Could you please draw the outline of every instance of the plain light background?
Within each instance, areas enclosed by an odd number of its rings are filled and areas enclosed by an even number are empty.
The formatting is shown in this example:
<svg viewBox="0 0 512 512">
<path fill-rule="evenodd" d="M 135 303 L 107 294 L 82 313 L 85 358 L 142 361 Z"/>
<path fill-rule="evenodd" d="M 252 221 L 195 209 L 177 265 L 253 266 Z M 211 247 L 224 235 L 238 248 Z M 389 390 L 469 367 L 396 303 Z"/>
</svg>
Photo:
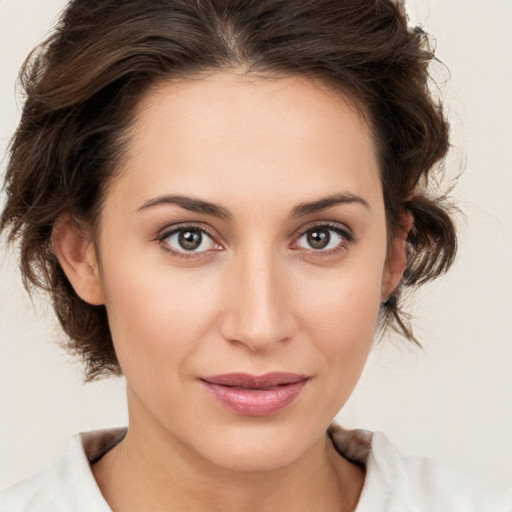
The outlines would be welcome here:
<svg viewBox="0 0 512 512">
<path fill-rule="evenodd" d="M 451 76 L 442 93 L 450 110 L 455 149 L 450 159 L 449 175 L 455 176 L 463 165 L 466 169 L 454 194 L 467 217 L 462 227 L 460 255 L 451 273 L 418 293 L 412 304 L 416 328 L 426 350 L 420 352 L 398 339 L 386 339 L 373 353 L 358 387 L 338 418 L 344 425 L 384 431 L 403 452 L 425 455 L 505 481 L 512 482 L 512 342 L 510 319 L 512 315 L 512 165 L 510 155 L 512 132 L 512 55 L 512 0 L 417 0 L 409 2 L 411 15 L 436 37 L 439 58 L 448 66 Z M 57 346 L 62 337 L 44 298 L 31 302 L 22 287 L 16 265 L 16 255 L 0 246 L 0 489 L 36 471 L 64 451 L 68 438 L 79 431 L 127 424 L 123 380 L 109 380 L 82 386 L 80 366 Z M 21 101 L 15 101 L 14 84 L 18 69 L 30 48 L 44 36 L 65 1 L 59 0 L 0 0 L 0 152 L 2 156 L 19 116 Z"/>
</svg>

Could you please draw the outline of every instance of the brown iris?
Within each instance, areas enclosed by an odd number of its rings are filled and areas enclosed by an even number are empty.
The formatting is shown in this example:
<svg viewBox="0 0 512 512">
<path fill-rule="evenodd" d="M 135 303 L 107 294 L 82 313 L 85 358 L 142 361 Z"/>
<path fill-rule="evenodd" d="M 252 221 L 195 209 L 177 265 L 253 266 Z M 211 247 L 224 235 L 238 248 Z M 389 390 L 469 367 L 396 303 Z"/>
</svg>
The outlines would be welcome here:
<svg viewBox="0 0 512 512">
<path fill-rule="evenodd" d="M 307 240 L 309 245 L 314 249 L 323 249 L 329 244 L 330 240 L 330 235 L 329 230 L 325 229 L 314 229 L 307 234 Z"/>
<path fill-rule="evenodd" d="M 191 251 L 197 249 L 201 245 L 202 239 L 202 232 L 198 229 L 187 229 L 180 232 L 178 237 L 178 241 L 181 247 L 186 250 Z"/>
</svg>

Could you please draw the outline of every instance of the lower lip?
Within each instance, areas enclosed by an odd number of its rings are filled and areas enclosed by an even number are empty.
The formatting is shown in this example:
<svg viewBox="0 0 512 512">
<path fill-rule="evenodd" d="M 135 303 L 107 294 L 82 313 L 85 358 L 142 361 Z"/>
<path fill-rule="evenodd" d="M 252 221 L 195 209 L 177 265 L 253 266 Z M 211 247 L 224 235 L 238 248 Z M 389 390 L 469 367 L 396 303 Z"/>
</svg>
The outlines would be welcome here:
<svg viewBox="0 0 512 512">
<path fill-rule="evenodd" d="M 269 416 L 277 413 L 293 402 L 298 397 L 308 380 L 302 380 L 300 381 L 264 389 L 252 389 L 220 385 L 202 381 L 202 383 L 211 395 L 222 405 L 233 412 L 241 415 L 250 416 Z"/>
</svg>

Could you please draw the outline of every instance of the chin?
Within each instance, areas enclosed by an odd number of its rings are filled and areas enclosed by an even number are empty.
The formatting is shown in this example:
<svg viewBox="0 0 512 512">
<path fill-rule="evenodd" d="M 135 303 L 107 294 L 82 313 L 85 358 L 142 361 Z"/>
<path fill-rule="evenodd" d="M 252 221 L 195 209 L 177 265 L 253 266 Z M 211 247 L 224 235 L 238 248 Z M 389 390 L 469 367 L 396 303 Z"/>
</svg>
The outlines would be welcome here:
<svg viewBox="0 0 512 512">
<path fill-rule="evenodd" d="M 323 431 L 316 436 L 302 427 L 279 426 L 270 422 L 254 421 L 250 424 L 226 429 L 221 433 L 210 432 L 209 441 L 203 438 L 207 443 L 201 447 L 195 448 L 201 451 L 201 455 L 217 466 L 227 470 L 251 472 L 276 470 L 280 468 L 288 466 L 296 461 L 307 452 L 310 447 L 321 439 L 323 435 Z"/>
</svg>

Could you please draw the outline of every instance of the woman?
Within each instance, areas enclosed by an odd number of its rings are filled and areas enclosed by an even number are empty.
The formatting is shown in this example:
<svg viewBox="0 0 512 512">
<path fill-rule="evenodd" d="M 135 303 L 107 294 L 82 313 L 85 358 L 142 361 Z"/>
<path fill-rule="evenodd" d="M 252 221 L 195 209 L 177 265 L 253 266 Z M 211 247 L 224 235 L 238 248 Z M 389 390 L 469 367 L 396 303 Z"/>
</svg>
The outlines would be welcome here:
<svg viewBox="0 0 512 512">
<path fill-rule="evenodd" d="M 510 510 L 512 492 L 421 459 L 402 459 L 383 435 L 346 431 L 328 426 L 355 386 L 372 345 L 377 324 L 394 327 L 411 340 L 415 339 L 399 308 L 402 289 L 428 281 L 450 268 L 457 243 L 447 206 L 428 190 L 448 147 L 447 128 L 442 111 L 427 92 L 427 66 L 433 55 L 422 32 L 409 30 L 399 6 L 389 1 L 137 1 L 80 0 L 69 3 L 58 29 L 26 66 L 27 99 L 20 125 L 13 140 L 7 176 L 7 199 L 0 226 L 21 243 L 21 263 L 25 281 L 48 289 L 71 349 L 82 356 L 88 380 L 121 372 L 127 379 L 129 429 L 89 433 L 73 439 L 67 455 L 51 468 L 5 492 L 0 510 L 337 510 Z"/>
</svg>

